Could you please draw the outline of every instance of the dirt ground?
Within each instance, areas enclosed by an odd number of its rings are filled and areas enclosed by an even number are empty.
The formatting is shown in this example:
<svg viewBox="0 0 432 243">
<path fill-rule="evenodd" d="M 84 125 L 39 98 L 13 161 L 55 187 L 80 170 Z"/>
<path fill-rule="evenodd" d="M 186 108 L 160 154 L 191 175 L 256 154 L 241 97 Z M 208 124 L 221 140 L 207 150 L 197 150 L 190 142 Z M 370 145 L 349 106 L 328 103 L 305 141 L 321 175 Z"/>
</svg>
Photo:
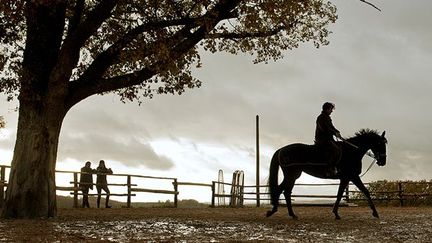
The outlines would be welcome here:
<svg viewBox="0 0 432 243">
<path fill-rule="evenodd" d="M 0 220 L 0 241 L 7 242 L 135 242 L 236 242 L 243 241 L 266 242 L 378 242 L 432 242 L 432 208 L 396 207 L 379 207 L 380 219 L 373 218 L 369 209 L 365 207 L 346 207 L 340 208 L 341 220 L 335 220 L 330 207 L 294 207 L 299 219 L 293 220 L 287 217 L 286 208 L 282 208 L 273 216 L 269 218 L 265 217 L 266 208 L 244 207 L 246 208 L 159 208 L 67 209 L 59 209 L 58 218 L 45 220 Z"/>
</svg>

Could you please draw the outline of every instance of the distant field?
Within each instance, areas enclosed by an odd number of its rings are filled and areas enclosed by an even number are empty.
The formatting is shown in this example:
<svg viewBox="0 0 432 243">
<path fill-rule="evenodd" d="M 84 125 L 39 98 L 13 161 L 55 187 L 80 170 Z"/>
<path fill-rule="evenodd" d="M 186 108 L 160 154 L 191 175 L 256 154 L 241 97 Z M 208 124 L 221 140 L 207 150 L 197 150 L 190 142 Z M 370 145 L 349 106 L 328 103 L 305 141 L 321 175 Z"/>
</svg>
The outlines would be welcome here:
<svg viewBox="0 0 432 243">
<path fill-rule="evenodd" d="M 160 202 L 132 202 L 131 205 L 133 207 L 173 207 L 173 202 L 168 201 Z M 209 204 L 201 203 L 195 200 L 191 199 L 187 199 L 185 200 L 179 200 L 178 205 L 179 207 L 196 208 L 202 208 L 209 207 Z M 57 207 L 62 209 L 73 208 L 73 197 L 65 196 L 57 196 Z M 126 207 L 126 202 L 122 202 L 113 200 L 110 200 L 108 204 L 114 208 L 122 208 Z M 89 202 L 91 207 L 96 208 L 96 197 L 89 197 Z M 100 207 L 105 207 L 105 196 L 102 196 Z M 82 201 L 80 197 L 78 203 L 81 207 Z"/>
<path fill-rule="evenodd" d="M 247 207 L 243 208 L 206 208 L 153 208 L 71 209 L 59 209 L 58 218 L 46 220 L 0 220 L 0 241 L 25 242 L 33 242 L 37 241 L 48 242 L 60 241 L 65 242 L 108 242 L 153 241 L 175 242 L 182 241 L 192 242 L 227 241 L 243 241 L 247 240 L 267 242 L 356 242 L 429 242 L 432 235 L 432 207 L 378 207 L 381 218 L 377 219 L 373 218 L 368 207 L 344 207 L 340 209 L 341 220 L 335 220 L 330 207 L 295 207 L 299 220 L 288 219 L 285 207 L 281 208 L 279 212 L 270 218 L 265 217 L 266 208 Z"/>
</svg>

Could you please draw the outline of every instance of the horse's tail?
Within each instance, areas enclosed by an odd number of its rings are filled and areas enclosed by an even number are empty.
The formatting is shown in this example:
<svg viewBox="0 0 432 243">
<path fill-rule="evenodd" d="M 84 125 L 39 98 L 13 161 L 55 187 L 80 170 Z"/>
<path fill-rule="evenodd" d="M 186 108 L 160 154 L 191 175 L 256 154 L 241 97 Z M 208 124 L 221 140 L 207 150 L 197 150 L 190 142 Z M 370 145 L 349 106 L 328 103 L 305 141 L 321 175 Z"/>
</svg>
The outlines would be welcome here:
<svg viewBox="0 0 432 243">
<path fill-rule="evenodd" d="M 271 203 L 274 206 L 278 206 L 278 181 L 279 161 L 279 150 L 277 150 L 274 154 L 271 160 L 270 167 L 270 173 L 268 181 Z"/>
</svg>

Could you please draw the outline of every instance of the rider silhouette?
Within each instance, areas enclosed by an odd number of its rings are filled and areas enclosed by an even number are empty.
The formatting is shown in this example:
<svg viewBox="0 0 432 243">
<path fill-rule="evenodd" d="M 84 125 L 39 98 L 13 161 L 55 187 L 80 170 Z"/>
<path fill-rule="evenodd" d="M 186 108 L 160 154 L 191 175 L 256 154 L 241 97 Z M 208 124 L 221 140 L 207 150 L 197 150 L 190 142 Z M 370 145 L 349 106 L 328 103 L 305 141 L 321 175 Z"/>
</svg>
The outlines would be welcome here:
<svg viewBox="0 0 432 243">
<path fill-rule="evenodd" d="M 340 132 L 335 128 L 333 124 L 330 116 L 335 108 L 334 104 L 329 102 L 323 103 L 321 114 L 317 118 L 316 122 L 315 139 L 315 143 L 320 151 L 324 154 L 324 158 L 328 163 L 331 168 L 331 174 L 338 174 L 337 165 L 341 157 L 341 149 L 336 143 L 333 137 L 334 136 L 341 138 Z"/>
</svg>

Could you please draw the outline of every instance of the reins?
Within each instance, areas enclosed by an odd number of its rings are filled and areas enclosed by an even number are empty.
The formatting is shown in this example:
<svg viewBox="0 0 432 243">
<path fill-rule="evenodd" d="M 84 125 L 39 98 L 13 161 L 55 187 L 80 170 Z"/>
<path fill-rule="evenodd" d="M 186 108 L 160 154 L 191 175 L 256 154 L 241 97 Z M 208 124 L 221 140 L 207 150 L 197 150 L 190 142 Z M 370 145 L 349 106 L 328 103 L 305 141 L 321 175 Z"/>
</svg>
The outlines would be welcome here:
<svg viewBox="0 0 432 243">
<path fill-rule="evenodd" d="M 370 164 L 368 168 L 364 173 L 359 176 L 362 177 L 372 168 L 376 161 L 375 157 L 374 159 L 371 164 Z"/>
<path fill-rule="evenodd" d="M 360 148 L 356 145 L 343 138 L 340 138 L 342 141 L 351 146 L 357 149 L 358 149 Z M 366 155 L 367 155 L 375 160 L 376 160 L 375 155 L 368 151 L 367 150 Z"/>
<path fill-rule="evenodd" d="M 376 157 L 371 152 L 367 151 L 366 154 L 367 155 L 373 159 L 372 163 L 370 164 L 368 168 L 364 173 L 359 176 L 362 177 L 368 172 L 369 172 L 369 171 L 377 161 Z M 357 149 L 358 149 L 360 148 L 356 145 L 350 142 L 343 138 L 340 138 L 342 141 L 351 146 Z"/>
</svg>

